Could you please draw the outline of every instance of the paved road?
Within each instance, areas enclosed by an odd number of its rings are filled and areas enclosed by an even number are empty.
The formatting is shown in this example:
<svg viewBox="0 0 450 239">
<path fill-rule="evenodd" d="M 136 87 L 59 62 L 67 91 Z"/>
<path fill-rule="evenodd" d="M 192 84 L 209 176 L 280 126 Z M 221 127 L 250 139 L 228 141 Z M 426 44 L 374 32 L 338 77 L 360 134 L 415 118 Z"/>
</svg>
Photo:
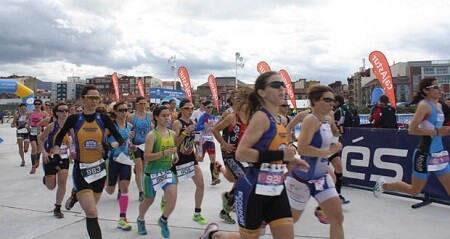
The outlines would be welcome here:
<svg viewBox="0 0 450 239">
<path fill-rule="evenodd" d="M 0 238 L 12 239 L 21 238 L 27 239 L 32 238 L 88 238 L 85 226 L 84 214 L 78 204 L 70 211 L 62 210 L 65 214 L 65 219 L 57 219 L 52 216 L 55 192 L 47 190 L 42 183 L 43 172 L 41 166 L 35 175 L 29 175 L 30 165 L 28 154 L 26 167 L 19 167 L 20 159 L 15 141 L 14 131 L 6 124 L 0 124 L 0 136 L 5 140 L 0 145 L 0 223 Z M 418 209 L 411 209 L 411 205 L 418 201 L 409 199 L 386 195 L 376 200 L 370 192 L 351 188 L 344 188 L 343 193 L 352 202 L 344 207 L 346 238 L 355 239 L 384 239 L 388 238 L 415 239 L 429 238 L 431 239 L 450 238 L 450 231 L 447 227 L 450 214 L 450 207 L 438 204 L 434 204 Z M 136 185 L 133 181 L 130 187 L 130 203 L 127 215 L 133 227 L 132 231 L 125 232 L 115 228 L 118 217 L 118 202 L 115 195 L 109 195 L 104 192 L 99 203 L 99 220 L 104 238 L 110 239 L 129 238 L 161 238 L 156 222 L 161 213 L 159 211 L 159 198 L 149 210 L 146 216 L 147 228 L 150 234 L 146 236 L 138 236 L 136 229 L 136 221 L 138 205 Z M 172 238 L 194 239 L 201 235 L 205 227 L 192 221 L 194 206 L 193 193 L 195 188 L 192 181 L 182 181 L 179 185 L 178 201 L 176 208 L 169 221 Z M 202 167 L 205 177 L 205 195 L 202 212 L 209 222 L 216 221 L 223 230 L 236 231 L 237 226 L 225 224 L 218 217 L 221 203 L 220 192 L 230 189 L 230 184 L 225 182 L 213 187 L 209 186 L 209 180 L 208 164 L 203 163 Z M 295 226 L 296 238 L 306 238 L 311 239 L 328 238 L 328 226 L 319 223 L 313 215 L 316 202 L 311 200 L 299 222 Z M 70 179 L 66 196 L 68 198 L 71 185 Z M 268 234 L 261 238 L 271 238 L 269 229 Z"/>
</svg>

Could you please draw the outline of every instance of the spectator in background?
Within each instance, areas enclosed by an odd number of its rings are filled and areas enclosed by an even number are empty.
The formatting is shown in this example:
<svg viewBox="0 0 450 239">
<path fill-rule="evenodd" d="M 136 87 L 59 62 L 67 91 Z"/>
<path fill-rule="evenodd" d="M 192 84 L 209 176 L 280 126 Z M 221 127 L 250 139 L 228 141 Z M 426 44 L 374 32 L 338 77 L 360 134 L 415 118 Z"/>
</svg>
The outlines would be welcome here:
<svg viewBox="0 0 450 239">
<path fill-rule="evenodd" d="M 373 121 L 374 126 L 378 128 L 397 128 L 397 121 L 395 113 L 396 113 L 395 108 L 391 107 L 389 104 L 389 98 L 385 95 L 381 95 L 378 101 L 377 105 L 373 106 L 369 117 L 369 121 L 371 122 Z"/>
<path fill-rule="evenodd" d="M 2 109 L 0 112 L 0 123 L 3 124 L 4 122 L 4 113 Z"/>
</svg>

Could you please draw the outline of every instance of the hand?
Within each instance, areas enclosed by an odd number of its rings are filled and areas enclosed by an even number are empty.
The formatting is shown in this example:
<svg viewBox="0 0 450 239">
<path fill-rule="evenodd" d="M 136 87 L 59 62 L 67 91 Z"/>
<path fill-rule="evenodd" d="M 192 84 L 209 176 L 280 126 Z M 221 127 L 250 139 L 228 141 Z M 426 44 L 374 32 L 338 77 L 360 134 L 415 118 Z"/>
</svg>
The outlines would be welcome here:
<svg viewBox="0 0 450 239">
<path fill-rule="evenodd" d="M 177 151 L 177 148 L 175 147 L 171 148 L 169 148 L 164 150 L 163 153 L 164 151 L 164 156 L 172 156 L 173 153 L 174 155 Z"/>
<path fill-rule="evenodd" d="M 186 128 L 184 132 L 187 134 L 188 134 L 192 133 L 195 129 L 195 127 L 192 123 L 192 125 L 190 125 Z"/>
<path fill-rule="evenodd" d="M 48 164 L 49 162 L 49 160 L 48 153 L 42 153 L 42 160 L 43 164 Z"/>
<path fill-rule="evenodd" d="M 115 141 L 113 142 L 109 145 L 113 148 L 117 148 L 119 145 L 119 143 Z"/>
<path fill-rule="evenodd" d="M 332 143 L 330 147 L 330 150 L 332 153 L 333 154 L 337 153 L 341 151 L 343 146 L 342 145 L 340 142 L 334 142 L 336 143 Z"/>
<path fill-rule="evenodd" d="M 284 156 L 283 161 L 291 161 L 295 158 L 294 157 L 297 153 L 297 152 L 296 148 L 292 145 L 288 145 L 288 147 L 287 145 L 283 151 L 284 151 Z"/>
<path fill-rule="evenodd" d="M 174 154 L 173 154 L 172 158 L 173 164 L 176 164 L 178 162 L 179 158 L 178 154 L 176 153 Z"/>
<path fill-rule="evenodd" d="M 136 145 L 130 144 L 129 147 L 130 152 L 135 152 L 136 148 L 137 148 Z"/>
<path fill-rule="evenodd" d="M 222 148 L 228 152 L 234 152 L 236 151 L 236 147 L 235 149 L 234 145 L 228 143 L 224 143 L 223 145 L 222 143 Z"/>
</svg>

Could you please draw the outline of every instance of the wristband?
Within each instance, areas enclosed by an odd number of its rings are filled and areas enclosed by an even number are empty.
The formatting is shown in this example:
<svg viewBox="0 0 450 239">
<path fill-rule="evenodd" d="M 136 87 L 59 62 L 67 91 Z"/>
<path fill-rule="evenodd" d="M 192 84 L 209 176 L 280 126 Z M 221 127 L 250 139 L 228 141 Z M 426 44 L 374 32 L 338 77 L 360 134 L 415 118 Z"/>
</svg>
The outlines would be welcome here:
<svg viewBox="0 0 450 239">
<path fill-rule="evenodd" d="M 183 130 L 182 135 L 187 136 L 187 135 Z"/>
<path fill-rule="evenodd" d="M 262 150 L 264 151 L 259 151 L 259 156 L 258 161 L 261 163 L 270 163 L 274 161 L 278 161 L 283 160 L 284 156 L 284 152 L 283 151 L 273 150 Z"/>
</svg>

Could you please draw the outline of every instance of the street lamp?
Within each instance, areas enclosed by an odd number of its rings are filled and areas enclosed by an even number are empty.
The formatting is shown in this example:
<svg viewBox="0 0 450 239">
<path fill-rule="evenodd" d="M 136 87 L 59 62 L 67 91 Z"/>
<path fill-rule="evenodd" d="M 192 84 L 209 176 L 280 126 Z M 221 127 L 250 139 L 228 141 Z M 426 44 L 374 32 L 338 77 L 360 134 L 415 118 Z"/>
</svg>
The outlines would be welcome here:
<svg viewBox="0 0 450 239">
<path fill-rule="evenodd" d="M 173 70 L 174 79 L 173 86 L 173 90 L 176 90 L 176 70 L 177 66 L 176 61 L 176 55 L 171 56 L 168 60 L 168 64 L 170 65 L 172 72 Z"/>
<path fill-rule="evenodd" d="M 244 58 L 241 56 L 239 52 L 236 52 L 235 55 L 235 85 L 237 90 L 238 84 L 237 75 L 238 67 L 243 68 L 245 63 L 243 62 Z"/>
</svg>

